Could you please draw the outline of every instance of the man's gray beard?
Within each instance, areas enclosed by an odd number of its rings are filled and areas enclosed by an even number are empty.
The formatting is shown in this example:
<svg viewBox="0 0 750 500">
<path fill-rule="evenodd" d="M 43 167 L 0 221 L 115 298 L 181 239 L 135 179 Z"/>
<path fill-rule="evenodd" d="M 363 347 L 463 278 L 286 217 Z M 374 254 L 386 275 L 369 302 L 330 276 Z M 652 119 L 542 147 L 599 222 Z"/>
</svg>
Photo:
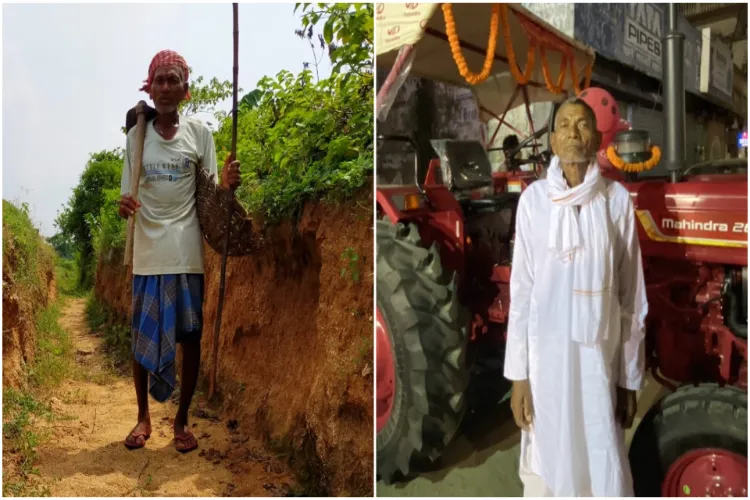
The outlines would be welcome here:
<svg viewBox="0 0 750 500">
<path fill-rule="evenodd" d="M 559 158 L 561 163 L 578 163 L 576 164 L 585 163 L 590 163 L 596 160 L 596 153 L 588 157 L 582 156 L 578 158 L 573 159 L 569 158 L 565 158 L 561 155 L 557 155 Z"/>
</svg>

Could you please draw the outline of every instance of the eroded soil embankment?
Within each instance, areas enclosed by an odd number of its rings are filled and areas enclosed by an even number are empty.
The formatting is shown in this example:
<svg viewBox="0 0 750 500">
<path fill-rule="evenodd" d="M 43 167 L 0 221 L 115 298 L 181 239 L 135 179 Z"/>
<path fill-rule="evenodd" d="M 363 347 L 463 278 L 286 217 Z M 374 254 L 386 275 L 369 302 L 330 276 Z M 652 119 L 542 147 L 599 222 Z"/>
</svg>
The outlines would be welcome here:
<svg viewBox="0 0 750 500">
<path fill-rule="evenodd" d="M 2 379 L 3 389 L 12 388 L 17 389 L 25 386 L 27 381 L 27 365 L 33 361 L 36 342 L 35 314 L 46 307 L 56 298 L 57 291 L 54 273 L 54 263 L 50 252 L 42 252 L 37 256 L 36 271 L 39 275 L 36 281 L 25 282 L 17 278 L 16 274 L 18 254 L 12 246 L 3 248 L 3 276 L 2 299 L 3 331 L 3 360 Z"/>
<path fill-rule="evenodd" d="M 296 228 L 289 223 L 267 230 L 263 249 L 257 255 L 229 259 L 219 356 L 218 387 L 226 410 L 239 420 L 240 427 L 255 436 L 262 436 L 270 447 L 287 456 L 308 487 L 320 494 L 367 496 L 372 494 L 373 407 L 372 342 L 373 267 L 372 194 L 367 188 L 352 202 L 340 205 L 308 203 Z M 202 371 L 204 384 L 211 365 L 211 345 L 218 298 L 221 257 L 207 247 Z M 117 258 L 111 264 L 100 264 L 96 288 L 97 297 L 116 311 L 118 316 L 127 318 L 130 304 L 130 287 Z"/>
</svg>

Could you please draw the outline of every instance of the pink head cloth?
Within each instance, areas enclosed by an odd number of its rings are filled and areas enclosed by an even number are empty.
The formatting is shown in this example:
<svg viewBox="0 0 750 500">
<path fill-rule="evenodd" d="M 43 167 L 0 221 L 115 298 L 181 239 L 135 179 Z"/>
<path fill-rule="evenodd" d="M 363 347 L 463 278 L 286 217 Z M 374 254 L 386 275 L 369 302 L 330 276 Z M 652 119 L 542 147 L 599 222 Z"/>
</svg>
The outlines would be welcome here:
<svg viewBox="0 0 750 500">
<path fill-rule="evenodd" d="M 157 69 L 164 66 L 176 66 L 182 68 L 184 78 L 186 83 L 189 79 L 189 68 L 184 58 L 174 51 L 170 50 L 162 50 L 154 56 L 149 66 L 148 77 L 144 82 L 143 87 L 138 90 L 149 92 Z M 189 90 L 186 95 L 186 99 L 190 99 L 191 96 Z"/>
</svg>

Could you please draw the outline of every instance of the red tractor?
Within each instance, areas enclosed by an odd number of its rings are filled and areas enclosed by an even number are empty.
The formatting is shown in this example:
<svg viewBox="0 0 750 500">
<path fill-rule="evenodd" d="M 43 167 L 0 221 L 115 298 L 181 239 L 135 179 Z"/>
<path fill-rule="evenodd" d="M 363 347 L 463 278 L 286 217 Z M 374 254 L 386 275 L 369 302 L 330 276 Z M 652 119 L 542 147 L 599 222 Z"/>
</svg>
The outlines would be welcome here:
<svg viewBox="0 0 750 500">
<path fill-rule="evenodd" d="M 529 70 L 526 82 L 508 68 L 509 52 L 526 53 L 529 46 L 544 47 L 550 67 L 554 57 L 577 61 L 580 68 L 593 65 L 594 52 L 563 35 L 522 7 L 506 6 L 501 17 L 507 34 L 505 48 L 499 41 L 490 80 L 472 84 L 482 113 L 503 120 L 508 110 L 521 103 L 559 101 L 573 92 L 594 107 L 604 137 L 600 159 L 608 175 L 621 181 L 631 191 L 639 227 L 649 301 L 647 325 L 647 370 L 671 393 L 651 407 L 636 431 L 629 451 L 637 496 L 747 496 L 747 160 L 707 163 L 685 169 L 680 161 L 680 131 L 668 133 L 665 158 L 669 177 L 627 173 L 609 167 L 612 150 L 630 166 L 652 159 L 646 134 L 628 129 L 614 110 L 612 121 L 598 117 L 614 105 L 602 105 L 604 90 L 578 88 L 574 78 L 567 85 L 548 81 L 549 71 Z M 550 152 L 538 152 L 537 139 L 548 132 L 540 129 L 519 144 L 506 158 L 529 146 L 535 150 L 525 161 L 534 164 L 534 171 L 511 170 L 493 175 L 486 149 L 478 141 L 432 141 L 439 158 L 432 159 L 423 184 L 378 187 L 376 355 L 377 473 L 386 482 L 412 473 L 422 465 L 436 460 L 456 433 L 467 408 L 467 395 L 475 366 L 495 364 L 503 358 L 516 204 L 523 188 L 543 174 Z M 377 96 L 382 110 L 406 71 L 417 76 L 455 84 L 467 84 L 447 46 L 442 16 L 429 6 L 420 14 L 420 34 L 403 35 L 404 45 L 386 44 L 377 60 L 394 68 Z M 485 24 L 490 4 L 454 4 L 450 13 L 454 25 L 472 27 L 460 43 L 468 67 L 481 67 L 489 34 Z M 676 70 L 676 42 L 666 43 L 668 68 L 677 75 L 665 75 L 665 113 L 683 127 L 679 98 L 685 99 L 681 67 Z M 377 15 L 388 18 L 390 4 Z M 379 137 L 383 140 L 411 140 L 404 137 Z"/>
</svg>

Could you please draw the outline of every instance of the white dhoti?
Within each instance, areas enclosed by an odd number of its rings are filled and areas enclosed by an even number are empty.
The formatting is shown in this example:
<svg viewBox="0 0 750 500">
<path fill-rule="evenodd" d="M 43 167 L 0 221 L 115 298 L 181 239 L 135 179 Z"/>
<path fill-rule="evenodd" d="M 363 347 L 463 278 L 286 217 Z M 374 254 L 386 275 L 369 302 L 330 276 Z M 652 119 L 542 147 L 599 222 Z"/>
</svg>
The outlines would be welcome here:
<svg viewBox="0 0 750 500">
<path fill-rule="evenodd" d="M 541 476 L 533 472 L 531 468 L 531 451 L 529 448 L 529 438 L 522 440 L 522 447 L 521 460 L 519 466 L 519 475 L 524 487 L 523 497 L 554 497 L 553 492 L 549 489 Z"/>
<path fill-rule="evenodd" d="M 543 497 L 552 497 L 554 496 L 546 485 L 541 477 L 529 471 L 525 471 L 520 469 L 519 472 L 521 480 L 524 486 L 523 496 L 526 497 L 536 498 Z"/>
<path fill-rule="evenodd" d="M 633 208 L 628 191 L 621 184 L 587 178 L 582 187 L 562 196 L 550 186 L 556 176 L 554 160 L 546 179 L 534 182 L 523 194 L 519 202 L 511 283 L 511 299 L 504 375 L 511 380 L 530 380 L 534 412 L 532 430 L 522 434 L 520 472 L 527 496 L 632 496 L 632 482 L 622 430 L 615 416 L 616 386 L 636 391 L 641 387 L 644 369 L 644 329 L 647 306 L 640 251 Z M 593 192 L 581 206 L 580 213 L 555 204 L 553 200 L 567 198 L 586 188 L 587 181 Z M 598 167 L 588 172 L 599 176 Z"/>
</svg>

